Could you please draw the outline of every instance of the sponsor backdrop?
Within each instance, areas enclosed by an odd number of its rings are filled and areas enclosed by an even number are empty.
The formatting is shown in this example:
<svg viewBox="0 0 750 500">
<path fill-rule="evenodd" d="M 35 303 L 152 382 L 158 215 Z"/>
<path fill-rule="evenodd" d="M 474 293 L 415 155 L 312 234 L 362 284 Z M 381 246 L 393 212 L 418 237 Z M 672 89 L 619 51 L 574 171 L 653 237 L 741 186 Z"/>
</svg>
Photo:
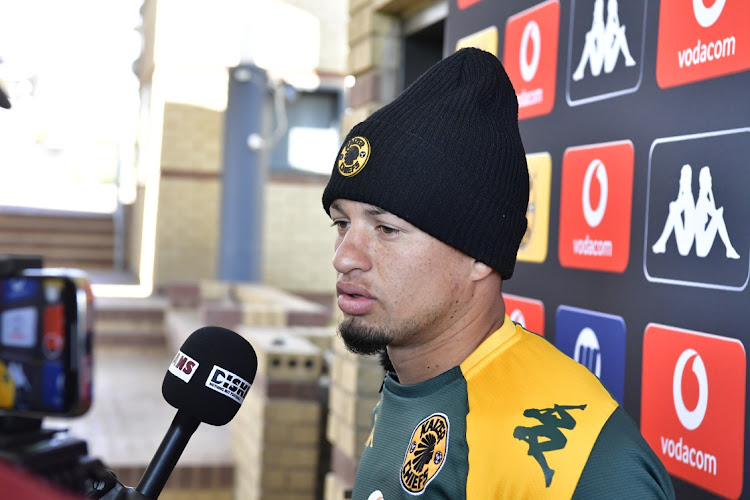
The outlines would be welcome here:
<svg viewBox="0 0 750 500">
<path fill-rule="evenodd" d="M 444 55 L 469 45 L 492 51 L 502 60 L 518 94 L 521 125 L 530 171 L 529 230 L 523 241 L 514 277 L 504 285 L 509 315 L 546 338 L 595 373 L 635 421 L 672 476 L 679 498 L 750 498 L 745 461 L 747 450 L 746 346 L 750 340 L 750 140 L 750 1 L 730 0 L 451 0 L 446 26 Z"/>
</svg>

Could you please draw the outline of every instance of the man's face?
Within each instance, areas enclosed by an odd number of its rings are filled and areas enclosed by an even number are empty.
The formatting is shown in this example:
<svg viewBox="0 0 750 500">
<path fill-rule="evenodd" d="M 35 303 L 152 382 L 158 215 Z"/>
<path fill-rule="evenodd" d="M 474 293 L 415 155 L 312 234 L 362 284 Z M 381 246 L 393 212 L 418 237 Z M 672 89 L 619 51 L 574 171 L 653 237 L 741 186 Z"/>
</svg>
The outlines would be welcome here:
<svg viewBox="0 0 750 500">
<path fill-rule="evenodd" d="M 330 206 L 330 214 L 337 232 L 333 264 L 338 274 L 337 283 L 338 304 L 345 316 L 339 330 L 349 348 L 362 354 L 375 354 L 388 345 L 400 346 L 417 345 L 428 341 L 447 329 L 458 320 L 461 311 L 471 300 L 469 286 L 473 259 L 445 244 L 398 217 L 375 206 L 359 202 L 338 199 Z"/>
</svg>

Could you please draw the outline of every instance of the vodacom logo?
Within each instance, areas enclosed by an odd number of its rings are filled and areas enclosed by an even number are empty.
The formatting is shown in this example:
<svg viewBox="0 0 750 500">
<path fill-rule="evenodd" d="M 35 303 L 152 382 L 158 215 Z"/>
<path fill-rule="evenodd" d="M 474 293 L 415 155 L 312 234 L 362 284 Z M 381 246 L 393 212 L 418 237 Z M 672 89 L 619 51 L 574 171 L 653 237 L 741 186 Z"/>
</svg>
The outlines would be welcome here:
<svg viewBox="0 0 750 500">
<path fill-rule="evenodd" d="M 726 0 L 715 0 L 711 6 L 712 7 L 706 7 L 704 0 L 693 0 L 693 12 L 698 23 L 705 28 L 709 27 L 715 23 L 720 16 L 726 3 Z"/>
<path fill-rule="evenodd" d="M 519 309 L 515 309 L 510 313 L 509 318 L 515 323 L 519 323 L 522 327 L 527 328 L 526 324 L 526 320 L 521 310 Z"/>
<path fill-rule="evenodd" d="M 606 210 L 608 195 L 608 178 L 605 166 L 600 159 L 594 159 L 588 166 L 584 178 L 582 197 L 583 209 L 585 219 L 590 227 L 597 227 L 601 222 Z M 592 178 L 596 173 L 596 178 L 599 183 L 600 193 L 599 202 L 596 209 L 592 208 L 590 196 Z"/>
<path fill-rule="evenodd" d="M 694 349 L 685 349 L 677 360 L 673 377 L 673 396 L 675 409 L 678 417 L 683 426 L 689 430 L 693 430 L 700 426 L 704 418 L 706 412 L 708 400 L 708 382 L 706 370 L 704 363 L 702 359 Z M 699 392 L 697 406 L 692 410 L 688 410 L 684 403 L 682 393 L 682 379 L 684 370 L 687 362 L 695 356 L 692 366 L 692 370 L 698 381 Z"/>
<path fill-rule="evenodd" d="M 523 31 L 519 53 L 519 60 L 521 75 L 524 81 L 528 82 L 532 80 L 536 74 L 539 65 L 541 54 L 541 34 L 539 26 L 534 20 L 530 20 Z M 530 62 L 528 59 L 528 45 L 530 40 L 532 44 L 532 52 Z"/>
</svg>

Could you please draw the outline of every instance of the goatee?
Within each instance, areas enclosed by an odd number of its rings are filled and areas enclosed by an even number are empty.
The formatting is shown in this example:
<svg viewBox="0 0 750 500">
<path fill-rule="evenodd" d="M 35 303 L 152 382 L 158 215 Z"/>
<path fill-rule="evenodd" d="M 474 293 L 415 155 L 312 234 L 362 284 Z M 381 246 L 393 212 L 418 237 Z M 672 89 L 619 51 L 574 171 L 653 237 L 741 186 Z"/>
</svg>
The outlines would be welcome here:
<svg viewBox="0 0 750 500">
<path fill-rule="evenodd" d="M 391 339 L 384 331 L 370 327 L 355 324 L 354 318 L 348 318 L 341 323 L 338 328 L 338 332 L 345 344 L 348 350 L 356 354 L 367 356 L 383 353 Z"/>
</svg>

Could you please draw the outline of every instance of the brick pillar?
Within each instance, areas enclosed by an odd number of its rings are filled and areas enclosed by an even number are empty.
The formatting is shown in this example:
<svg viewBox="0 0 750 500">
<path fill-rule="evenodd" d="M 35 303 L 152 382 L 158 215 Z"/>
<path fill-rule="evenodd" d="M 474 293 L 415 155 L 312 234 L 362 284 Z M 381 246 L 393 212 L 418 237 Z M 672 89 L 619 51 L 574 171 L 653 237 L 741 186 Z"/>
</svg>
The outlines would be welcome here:
<svg viewBox="0 0 750 500">
<path fill-rule="evenodd" d="M 333 341 L 333 355 L 331 367 L 327 431 L 327 438 L 331 445 L 331 471 L 326 478 L 326 500 L 337 500 L 350 497 L 357 465 L 363 449 L 371 431 L 371 416 L 372 410 L 379 400 L 379 391 L 385 374 L 376 357 L 368 357 L 358 356 L 348 352 L 340 338 L 336 336 Z"/>
<path fill-rule="evenodd" d="M 318 476 L 320 431 L 322 413 L 319 380 L 323 364 L 323 357 L 320 349 L 304 338 L 281 333 L 267 334 L 247 329 L 244 334 L 254 347 L 258 356 L 258 372 L 252 388 L 232 424 L 232 448 L 236 460 L 235 479 L 235 496 L 244 500 L 308 500 L 316 497 L 319 486 Z"/>
</svg>

